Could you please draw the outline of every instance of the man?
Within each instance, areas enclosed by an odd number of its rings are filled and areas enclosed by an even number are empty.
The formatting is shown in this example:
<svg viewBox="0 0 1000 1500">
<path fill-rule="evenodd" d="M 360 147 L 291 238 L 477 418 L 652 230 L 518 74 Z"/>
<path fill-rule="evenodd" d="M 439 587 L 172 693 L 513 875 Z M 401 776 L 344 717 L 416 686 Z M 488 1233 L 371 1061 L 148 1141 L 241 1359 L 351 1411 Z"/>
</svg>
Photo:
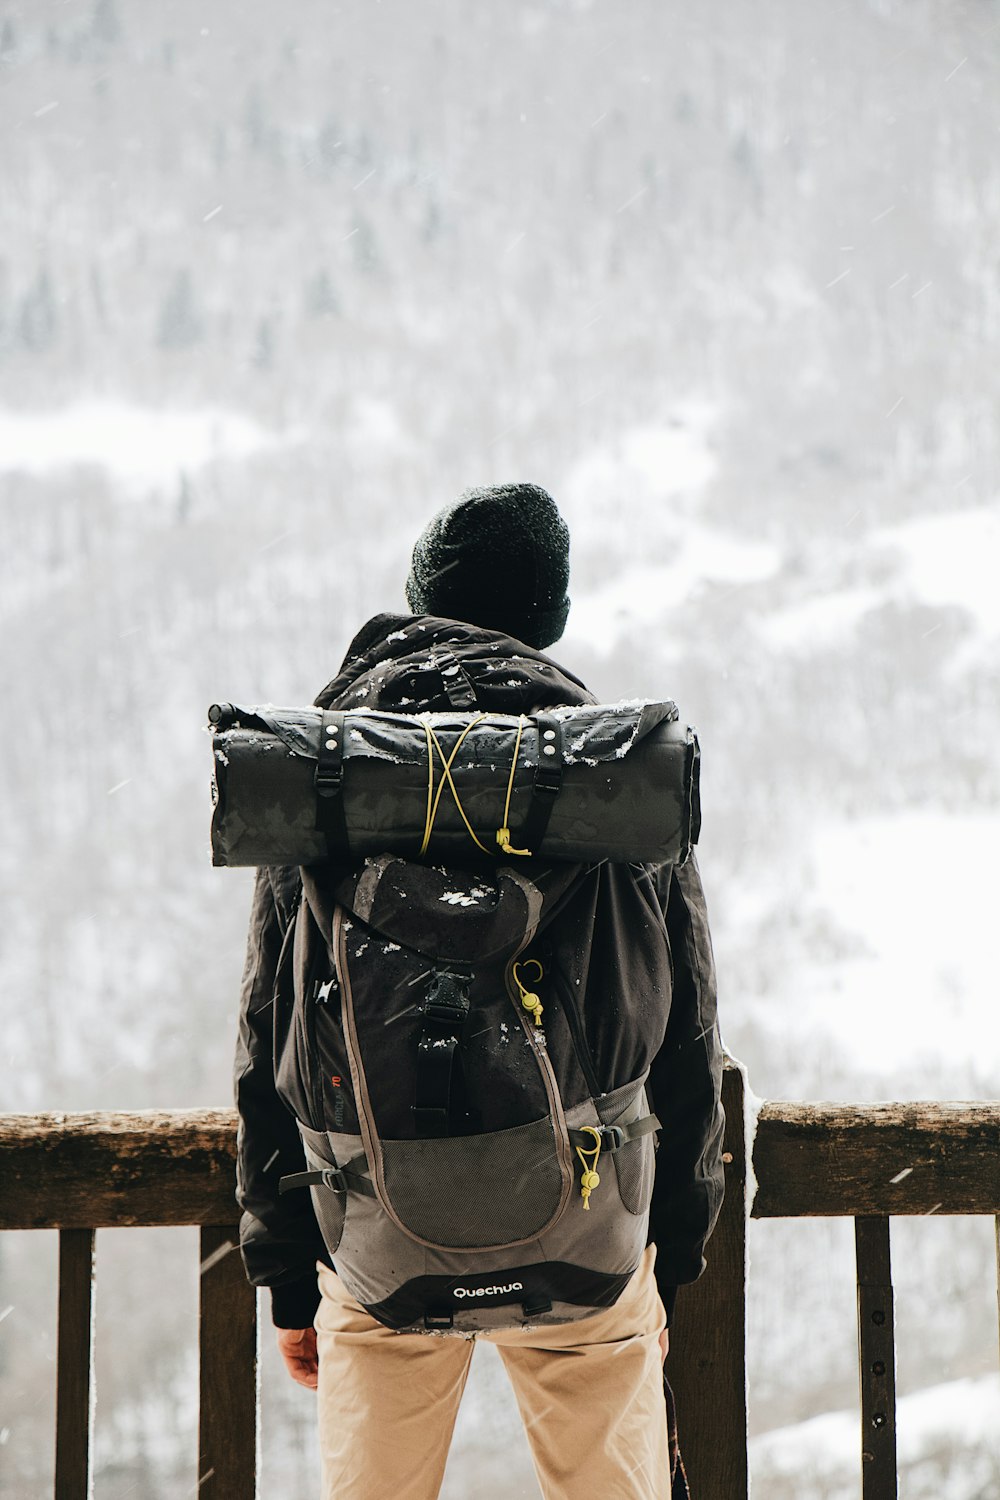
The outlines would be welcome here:
<svg viewBox="0 0 1000 1500">
<path fill-rule="evenodd" d="M 628 996 L 641 992 L 655 1039 L 645 1092 L 662 1129 L 651 1182 L 625 1182 L 626 1166 L 614 1166 L 623 1198 L 642 1232 L 648 1203 L 648 1249 L 605 1297 L 583 1297 L 571 1320 L 514 1325 L 477 1333 L 495 1342 L 515 1387 L 545 1500 L 644 1500 L 687 1493 L 665 1404 L 666 1323 L 679 1285 L 697 1278 L 722 1199 L 721 1049 L 716 1019 L 714 969 L 703 894 L 694 858 L 681 867 L 563 866 L 551 877 L 558 890 L 539 926 L 562 955 L 580 956 L 577 1037 L 594 1098 L 606 1099 L 602 1057 L 633 1044 L 620 1022 Z M 339 1228 L 322 1209 L 323 1231 L 306 1192 L 278 1193 L 278 1179 L 306 1169 L 301 1135 L 320 1141 L 343 1100 L 335 1019 L 324 1001 L 339 977 L 329 969 L 330 912 L 373 913 L 356 894 L 369 875 L 333 861 L 310 871 L 269 869 L 258 871 L 244 983 L 236 1075 L 242 1251 L 251 1282 L 270 1288 L 279 1347 L 293 1379 L 319 1391 L 321 1449 L 327 1500 L 435 1500 L 473 1347 L 471 1339 L 392 1329 L 352 1298 L 334 1269 Z M 551 496 L 534 485 L 511 485 L 468 492 L 434 517 L 416 544 L 406 593 L 413 616 L 378 615 L 355 637 L 340 673 L 316 699 L 323 708 L 383 707 L 415 713 L 468 703 L 493 713 L 531 714 L 552 706 L 593 702 L 583 685 L 541 652 L 561 636 L 568 613 L 569 534 Z M 370 935 L 421 944 L 421 921 L 441 921 L 440 896 L 433 911 L 396 899 L 390 925 Z"/>
</svg>

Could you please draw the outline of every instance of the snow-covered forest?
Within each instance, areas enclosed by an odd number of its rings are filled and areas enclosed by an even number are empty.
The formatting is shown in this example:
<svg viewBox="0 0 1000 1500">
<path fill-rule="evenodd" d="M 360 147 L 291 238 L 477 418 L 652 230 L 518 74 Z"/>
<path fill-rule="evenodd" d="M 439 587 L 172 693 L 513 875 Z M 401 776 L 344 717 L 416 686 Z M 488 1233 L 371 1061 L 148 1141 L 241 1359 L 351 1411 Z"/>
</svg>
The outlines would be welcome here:
<svg viewBox="0 0 1000 1500">
<path fill-rule="evenodd" d="M 719 7 L 615 0 L 436 0 L 130 5 L 124 0 L 0 0 L 0 600 L 8 726 L 0 747 L 6 797 L 1 859 L 2 1111 L 227 1105 L 250 877 L 208 866 L 210 749 L 201 728 L 210 701 L 308 701 L 332 674 L 355 627 L 375 610 L 400 608 L 410 546 L 431 512 L 470 484 L 526 478 L 552 490 L 573 531 L 573 611 L 557 656 L 605 698 L 672 696 L 701 735 L 704 767 L 701 863 L 714 919 L 724 1033 L 759 1096 L 852 1099 L 997 1096 L 996 845 L 1000 830 L 1000 462 L 1000 152 L 1000 8 L 995 0 L 728 0 Z M 855 1313 L 850 1224 L 771 1222 L 752 1226 L 751 1393 L 754 1474 L 766 1500 L 842 1500 L 857 1493 Z M 1000 1402 L 992 1225 L 939 1219 L 895 1223 L 902 1494 L 982 1500 L 1000 1488 Z M 98 1234 L 98 1500 L 171 1500 L 195 1487 L 197 1235 L 152 1229 Z M 0 1497 L 23 1500 L 51 1491 L 56 1236 L 20 1234 L 0 1239 Z M 497 1367 L 485 1361 L 470 1387 L 444 1495 L 531 1498 L 538 1492 Z M 264 1330 L 264 1494 L 309 1494 L 316 1483 L 311 1398 L 278 1371 Z"/>
</svg>

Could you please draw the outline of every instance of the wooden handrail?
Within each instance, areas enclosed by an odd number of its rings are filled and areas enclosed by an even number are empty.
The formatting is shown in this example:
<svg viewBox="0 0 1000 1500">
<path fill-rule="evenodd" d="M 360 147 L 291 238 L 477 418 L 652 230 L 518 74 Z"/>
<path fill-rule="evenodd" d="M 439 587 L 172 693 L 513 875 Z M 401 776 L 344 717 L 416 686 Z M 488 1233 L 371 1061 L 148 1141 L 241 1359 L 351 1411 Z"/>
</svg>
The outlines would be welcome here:
<svg viewBox="0 0 1000 1500">
<path fill-rule="evenodd" d="M 889 1239 L 890 1216 L 934 1213 L 996 1215 L 1000 1224 L 1000 1103 L 811 1104 L 771 1101 L 748 1111 L 743 1071 L 733 1064 L 725 1075 L 727 1196 L 710 1248 L 708 1272 L 680 1299 L 668 1368 L 684 1415 L 683 1446 L 694 1493 L 718 1500 L 747 1500 L 745 1313 L 748 1147 L 756 1186 L 749 1214 L 754 1217 L 852 1216 L 856 1220 L 865 1500 L 895 1494 L 895 1416 Z M 199 1500 L 247 1500 L 256 1492 L 256 1297 L 244 1278 L 236 1243 L 235 1164 L 237 1119 L 232 1109 L 107 1113 L 0 1115 L 0 1230 L 59 1229 L 60 1235 L 60 1329 L 57 1416 L 57 1500 L 75 1500 L 88 1494 L 90 1454 L 91 1271 L 95 1228 L 147 1225 L 201 1225 Z"/>
<path fill-rule="evenodd" d="M 757 1189 L 751 1211 L 754 1218 L 1000 1213 L 1000 1102 L 863 1104 L 768 1102 L 760 1110 L 751 1158 Z M 0 1115 L 0 1229 L 121 1227 L 133 1225 L 226 1224 L 234 1217 L 236 1112 L 228 1109 L 102 1113 Z M 736 1072 L 727 1070 L 727 1088 Z"/>
<path fill-rule="evenodd" d="M 237 1117 L 232 1109 L 55 1114 L 0 1115 L 0 1229 L 77 1228 L 182 1225 L 228 1225 L 239 1217 L 234 1195 Z"/>
<path fill-rule="evenodd" d="M 753 1154 L 753 1166 L 758 1186 L 751 1213 L 758 1218 L 814 1216 L 848 1217 L 918 1215 L 929 1213 L 990 1215 L 1000 1213 L 1000 1102 L 953 1103 L 919 1102 L 862 1105 L 771 1101 L 761 1107 Z"/>
</svg>

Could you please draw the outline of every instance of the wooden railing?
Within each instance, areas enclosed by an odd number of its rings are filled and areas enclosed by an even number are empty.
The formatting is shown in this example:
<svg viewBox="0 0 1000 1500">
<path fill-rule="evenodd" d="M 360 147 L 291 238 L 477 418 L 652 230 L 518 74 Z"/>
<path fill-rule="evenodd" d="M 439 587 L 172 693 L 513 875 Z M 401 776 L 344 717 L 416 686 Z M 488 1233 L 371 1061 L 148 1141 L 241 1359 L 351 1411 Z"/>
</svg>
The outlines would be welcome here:
<svg viewBox="0 0 1000 1500">
<path fill-rule="evenodd" d="M 754 1217 L 852 1216 L 856 1223 L 861 1411 L 859 1454 L 864 1500 L 890 1500 L 896 1493 L 893 1307 L 889 1246 L 889 1218 L 935 1212 L 997 1216 L 1000 1234 L 1000 1104 L 899 1104 L 872 1106 L 766 1103 L 754 1123 L 747 1108 L 743 1073 L 733 1066 L 725 1077 L 727 1196 L 704 1277 L 679 1300 L 668 1368 L 683 1420 L 682 1441 L 693 1493 L 700 1500 L 745 1500 L 748 1494 L 746 1348 L 747 1151 L 750 1147 L 756 1191 L 748 1211 Z M 87 1500 L 91 1453 L 94 1235 L 97 1228 L 148 1225 L 201 1225 L 199 1500 L 251 1500 L 257 1483 L 257 1340 L 255 1295 L 245 1281 L 238 1251 L 233 1195 L 236 1124 L 232 1110 L 0 1116 L 0 1229 L 58 1229 L 60 1233 L 55 1500 Z"/>
</svg>

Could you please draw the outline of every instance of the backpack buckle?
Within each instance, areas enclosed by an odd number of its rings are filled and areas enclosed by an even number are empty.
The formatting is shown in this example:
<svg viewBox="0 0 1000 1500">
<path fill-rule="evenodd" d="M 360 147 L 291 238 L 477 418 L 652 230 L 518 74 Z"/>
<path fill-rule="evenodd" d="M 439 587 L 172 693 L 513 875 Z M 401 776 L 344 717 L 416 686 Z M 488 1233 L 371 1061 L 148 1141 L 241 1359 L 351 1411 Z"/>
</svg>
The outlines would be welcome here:
<svg viewBox="0 0 1000 1500">
<path fill-rule="evenodd" d="M 322 771 L 317 770 L 315 778 L 315 787 L 318 797 L 330 797 L 340 794 L 344 777 L 343 763 L 336 766 Z"/>
<path fill-rule="evenodd" d="M 602 1146 L 605 1151 L 613 1152 L 622 1148 L 626 1142 L 626 1132 L 618 1125 L 605 1125 L 601 1127 Z"/>
<path fill-rule="evenodd" d="M 468 1012 L 468 1003 L 461 997 L 451 998 L 440 996 L 436 996 L 426 1001 L 422 1011 L 425 1018 L 451 1023 L 461 1022 L 465 1020 Z"/>
<path fill-rule="evenodd" d="M 470 976 L 450 970 L 441 970 L 436 973 L 433 983 L 422 1007 L 422 1014 L 428 1019 L 455 1024 L 464 1022 L 468 1014 L 470 1005 L 467 990 Z"/>
</svg>

